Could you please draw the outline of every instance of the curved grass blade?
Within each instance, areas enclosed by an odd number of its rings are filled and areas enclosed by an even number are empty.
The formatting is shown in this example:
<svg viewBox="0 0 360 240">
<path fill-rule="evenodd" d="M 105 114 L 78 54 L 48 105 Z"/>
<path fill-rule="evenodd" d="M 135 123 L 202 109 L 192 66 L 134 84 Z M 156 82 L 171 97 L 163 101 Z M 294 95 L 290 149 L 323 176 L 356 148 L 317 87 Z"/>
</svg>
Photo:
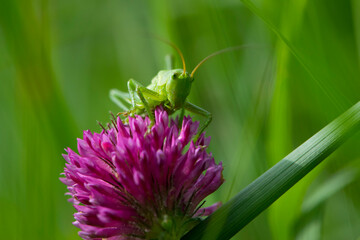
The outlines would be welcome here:
<svg viewBox="0 0 360 240">
<path fill-rule="evenodd" d="M 216 239 L 229 239 L 239 231 L 270 205 L 334 151 L 360 128 L 360 101 L 313 136 L 249 185 L 223 206 L 212 215 L 199 224 L 182 238 L 183 240 L 192 239 L 205 239 L 209 240 Z"/>
<path fill-rule="evenodd" d="M 317 78 L 313 72 L 310 67 L 303 58 L 292 42 L 266 17 L 262 13 L 254 4 L 252 1 L 248 0 L 240 0 L 251 12 L 257 16 L 267 25 L 270 30 L 274 32 L 283 43 L 287 46 L 289 50 L 302 66 L 306 71 L 309 75 L 318 85 L 329 98 L 330 101 L 334 104 L 336 108 L 340 110 L 344 110 L 345 109 L 336 96 L 330 89 L 329 84 L 325 84 L 324 82 Z"/>
</svg>

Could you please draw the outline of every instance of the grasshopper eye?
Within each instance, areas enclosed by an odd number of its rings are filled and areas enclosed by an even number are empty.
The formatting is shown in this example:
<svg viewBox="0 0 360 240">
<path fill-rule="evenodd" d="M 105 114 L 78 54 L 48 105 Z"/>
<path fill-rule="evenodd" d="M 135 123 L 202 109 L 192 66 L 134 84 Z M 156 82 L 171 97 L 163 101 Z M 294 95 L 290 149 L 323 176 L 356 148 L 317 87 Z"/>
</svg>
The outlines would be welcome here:
<svg viewBox="0 0 360 240">
<path fill-rule="evenodd" d="M 177 78 L 177 73 L 174 73 L 172 76 L 173 79 Z"/>
</svg>

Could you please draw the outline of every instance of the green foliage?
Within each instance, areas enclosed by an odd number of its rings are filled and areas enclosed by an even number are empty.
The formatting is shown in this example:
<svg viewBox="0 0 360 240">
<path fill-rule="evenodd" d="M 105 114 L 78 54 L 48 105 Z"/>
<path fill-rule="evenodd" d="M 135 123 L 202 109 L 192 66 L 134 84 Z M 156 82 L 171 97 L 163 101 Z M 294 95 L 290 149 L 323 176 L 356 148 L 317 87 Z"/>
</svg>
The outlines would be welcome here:
<svg viewBox="0 0 360 240">
<path fill-rule="evenodd" d="M 292 152 L 270 169 L 245 188 L 232 199 L 188 233 L 182 239 L 229 239 L 239 231 L 301 179 L 346 141 L 346 140 L 360 129 L 360 101 L 358 103 L 324 128 Z M 326 189 L 315 193 L 305 205 L 304 213 L 311 211 L 333 192 L 343 188 L 350 181 L 354 180 L 354 174 L 350 171 L 343 176 L 336 177 L 336 181 L 329 179 L 333 184 Z"/>
<path fill-rule="evenodd" d="M 315 1 L 244 0 L 200 1 L 90 0 L 86 1 L 74 0 L 0 0 L 0 224 L 1 238 L 10 240 L 35 239 L 79 239 L 76 228 L 71 225 L 73 208 L 64 195 L 67 188 L 57 180 L 65 164 L 61 156 L 64 147 L 76 148 L 76 137 L 81 137 L 82 129 L 100 130 L 95 120 L 106 122 L 109 118 L 108 111 L 118 112 L 118 108 L 108 99 L 108 90 L 114 87 L 126 92 L 126 81 L 133 78 L 146 86 L 160 69 L 165 69 L 164 56 L 173 50 L 168 46 L 149 37 L 152 33 L 173 42 L 184 52 L 188 68 L 192 69 L 203 57 L 217 50 L 231 46 L 246 44 L 248 48 L 218 56 L 210 60 L 197 71 L 189 100 L 213 113 L 213 121 L 206 130 L 212 137 L 211 150 L 217 161 L 223 161 L 225 182 L 221 189 L 210 197 L 206 204 L 221 201 L 225 203 L 251 182 L 359 100 L 360 1 L 319 0 Z M 233 239 L 259 240 L 264 239 L 357 239 L 360 235 L 360 181 L 357 174 L 347 169 L 359 170 L 360 140 L 358 135 L 347 142 L 318 167 L 285 194 L 266 211 L 240 231 Z M 326 184 L 334 179 L 341 182 L 330 190 Z M 317 190 L 324 194 L 315 198 Z M 176 67 L 182 67 L 178 59 Z"/>
</svg>

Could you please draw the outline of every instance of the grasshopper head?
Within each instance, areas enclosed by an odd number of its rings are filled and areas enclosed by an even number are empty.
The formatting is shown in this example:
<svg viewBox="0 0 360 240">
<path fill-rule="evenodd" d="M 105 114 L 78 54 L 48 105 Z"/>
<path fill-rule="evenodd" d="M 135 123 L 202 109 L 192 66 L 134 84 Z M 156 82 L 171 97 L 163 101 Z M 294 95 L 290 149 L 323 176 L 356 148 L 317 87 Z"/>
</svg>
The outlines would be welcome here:
<svg viewBox="0 0 360 240">
<path fill-rule="evenodd" d="M 167 82 L 166 87 L 168 99 L 170 102 L 173 108 L 176 109 L 181 108 L 184 104 L 188 95 L 189 95 L 192 83 L 194 80 L 194 78 L 190 76 L 187 72 L 185 72 L 181 69 L 174 69 L 176 70 L 171 70 L 170 75 Z"/>
</svg>

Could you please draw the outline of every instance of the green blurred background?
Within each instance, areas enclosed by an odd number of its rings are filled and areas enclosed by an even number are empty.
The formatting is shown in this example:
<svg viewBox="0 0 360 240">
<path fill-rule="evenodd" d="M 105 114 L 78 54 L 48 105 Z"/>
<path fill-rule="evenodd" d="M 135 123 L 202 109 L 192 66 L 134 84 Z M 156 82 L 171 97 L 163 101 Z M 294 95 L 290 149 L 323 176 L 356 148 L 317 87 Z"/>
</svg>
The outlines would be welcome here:
<svg viewBox="0 0 360 240">
<path fill-rule="evenodd" d="M 231 46 L 246 44 L 247 48 L 218 56 L 210 60 L 198 70 L 189 100 L 213 113 L 213 121 L 206 132 L 213 137 L 210 147 L 217 161 L 223 161 L 225 184 L 207 200 L 209 204 L 219 200 L 225 202 L 262 173 L 344 111 L 359 100 L 360 80 L 360 0 L 294 0 L 290 1 L 270 0 L 243 1 L 237 0 L 179 1 L 113 0 L 0 0 L 0 239 L 14 240 L 21 239 L 79 239 L 76 228 L 72 225 L 74 209 L 64 195 L 66 188 L 58 179 L 64 167 L 63 149 L 68 146 L 76 149 L 76 138 L 81 136 L 84 129 L 101 131 L 95 120 L 106 122 L 109 118 L 109 111 L 118 112 L 117 108 L 108 98 L 108 90 L 115 87 L 126 92 L 126 80 L 133 78 L 147 85 L 153 76 L 164 67 L 164 55 L 174 52 L 172 48 L 148 36 L 156 35 L 174 42 L 183 52 L 189 69 L 193 68 L 202 58 L 217 50 Z M 360 167 L 360 138 L 359 133 L 232 239 L 262 240 L 313 239 L 360 239 L 360 181 L 358 171 Z"/>
</svg>

